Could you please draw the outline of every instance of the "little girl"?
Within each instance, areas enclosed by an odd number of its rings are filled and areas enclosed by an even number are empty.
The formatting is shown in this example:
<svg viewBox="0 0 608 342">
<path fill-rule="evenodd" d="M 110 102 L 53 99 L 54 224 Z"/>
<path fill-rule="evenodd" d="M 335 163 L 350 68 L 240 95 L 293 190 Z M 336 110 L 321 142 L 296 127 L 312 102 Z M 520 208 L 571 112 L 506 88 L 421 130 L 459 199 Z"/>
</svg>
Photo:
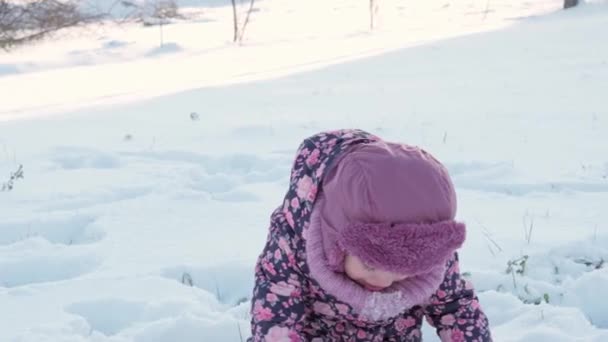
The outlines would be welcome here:
<svg viewBox="0 0 608 342">
<path fill-rule="evenodd" d="M 457 250 L 465 241 L 465 224 L 454 221 L 456 210 L 456 196 L 452 182 L 445 167 L 425 151 L 415 147 L 391 143 L 359 130 L 344 130 L 318 134 L 305 140 L 299 149 L 291 175 L 290 187 L 283 204 L 273 213 L 267 242 L 257 262 L 252 303 L 252 336 L 249 341 L 285 342 L 302 341 L 422 341 L 421 328 L 423 317 L 436 328 L 441 341 L 492 341 L 488 323 L 472 287 L 459 273 Z"/>
</svg>

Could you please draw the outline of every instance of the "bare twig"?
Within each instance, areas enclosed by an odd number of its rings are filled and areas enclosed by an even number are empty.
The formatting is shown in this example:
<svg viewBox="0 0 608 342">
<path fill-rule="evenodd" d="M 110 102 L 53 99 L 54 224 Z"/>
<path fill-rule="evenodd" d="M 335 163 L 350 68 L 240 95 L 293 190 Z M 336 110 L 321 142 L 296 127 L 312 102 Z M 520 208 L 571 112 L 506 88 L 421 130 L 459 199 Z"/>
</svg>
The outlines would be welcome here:
<svg viewBox="0 0 608 342">
<path fill-rule="evenodd" d="M 216 294 L 218 301 L 222 302 L 222 296 L 219 286 L 216 279 L 215 284 L 216 290 Z"/>
<path fill-rule="evenodd" d="M 4 192 L 5 191 L 10 191 L 12 190 L 14 186 L 14 182 L 19 179 L 23 179 L 24 177 L 23 169 L 23 165 L 19 165 L 17 171 L 11 173 L 8 181 L 2 184 L 2 186 L 0 189 L 0 191 Z"/>
<path fill-rule="evenodd" d="M 482 232 L 487 240 L 491 243 L 497 248 L 499 252 L 502 252 L 503 250 L 499 244 L 495 241 L 491 235 L 491 234 L 487 228 L 482 222 L 475 218 L 477 222 L 482 228 Z M 488 245 L 488 246 L 495 257 L 495 254 L 492 249 L 490 245 Z"/>
<path fill-rule="evenodd" d="M 489 11 L 490 1 L 491 0 L 486 0 L 486 7 L 484 11 L 484 15 L 482 20 L 485 21 L 486 18 Z"/>
<path fill-rule="evenodd" d="M 239 334 L 240 342 L 243 342 L 244 341 L 241 330 L 239 321 L 237 319 L 237 326 Z"/>
<path fill-rule="evenodd" d="M 238 22 L 237 9 L 235 0 L 231 0 L 232 4 L 233 12 L 233 25 L 234 31 L 233 42 L 237 42 L 238 38 L 238 33 L 239 29 Z"/>
<path fill-rule="evenodd" d="M 525 239 L 528 245 L 530 244 L 533 230 L 534 226 L 534 217 L 530 215 L 526 212 L 523 218 L 523 223 Z M 528 217 L 530 221 L 528 222 Z"/>
<path fill-rule="evenodd" d="M 244 22 L 241 28 L 239 38 L 238 37 L 239 42 L 242 42 L 245 32 L 247 25 L 248 25 L 251 14 L 253 11 L 255 0 L 251 0 L 250 3 L 249 9 L 248 9 L 246 17 Z"/>
<path fill-rule="evenodd" d="M 374 0 L 370 0 L 369 4 L 370 20 L 370 30 L 373 30 L 374 26 Z"/>
</svg>

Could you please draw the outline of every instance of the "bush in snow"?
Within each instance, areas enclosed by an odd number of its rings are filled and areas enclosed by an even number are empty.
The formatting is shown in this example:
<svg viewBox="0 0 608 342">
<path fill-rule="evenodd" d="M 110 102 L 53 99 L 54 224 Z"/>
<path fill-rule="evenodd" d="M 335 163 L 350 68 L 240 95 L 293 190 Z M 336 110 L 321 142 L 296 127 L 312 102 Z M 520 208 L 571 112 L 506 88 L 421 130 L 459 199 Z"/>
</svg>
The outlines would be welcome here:
<svg viewBox="0 0 608 342">
<path fill-rule="evenodd" d="M 0 189 L 0 191 L 8 191 L 12 190 L 14 186 L 14 182 L 18 179 L 23 179 L 23 166 L 21 165 L 20 164 L 16 172 L 11 173 L 8 181 L 2 184 L 2 186 Z"/>
<path fill-rule="evenodd" d="M 53 34 L 61 29 L 85 24 L 98 19 L 101 15 L 90 14 L 86 14 L 80 11 L 78 1 L 74 0 L 61 1 L 55 0 L 36 0 L 25 2 L 14 3 L 7 0 L 0 0 L 0 48 L 6 50 L 22 44 L 42 39 Z"/>
<path fill-rule="evenodd" d="M 183 17 L 179 14 L 179 8 L 175 0 L 157 0 L 153 1 L 146 1 L 141 9 L 140 15 L 140 19 L 145 26 L 165 25 L 170 23 L 170 19 L 181 18 Z"/>
</svg>

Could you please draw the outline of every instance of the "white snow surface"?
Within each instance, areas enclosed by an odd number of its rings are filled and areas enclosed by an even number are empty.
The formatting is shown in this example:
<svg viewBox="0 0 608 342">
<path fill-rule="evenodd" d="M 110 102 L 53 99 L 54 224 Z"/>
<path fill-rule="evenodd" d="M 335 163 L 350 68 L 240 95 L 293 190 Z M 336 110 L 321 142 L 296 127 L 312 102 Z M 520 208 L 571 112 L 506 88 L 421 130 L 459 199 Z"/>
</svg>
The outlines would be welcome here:
<svg viewBox="0 0 608 342">
<path fill-rule="evenodd" d="M 68 30 L 55 40 L 0 54 L 0 189 L 22 164 L 24 177 L 13 180 L 12 190 L 0 192 L 0 341 L 241 341 L 249 336 L 249 300 L 253 285 L 253 265 L 265 242 L 270 213 L 283 200 L 296 147 L 307 136 L 328 129 L 361 128 L 390 140 L 422 146 L 447 165 L 456 184 L 459 201 L 458 219 L 468 223 L 467 241 L 461 251 L 461 271 L 474 282 L 496 341 L 608 341 L 608 87 L 608 4 L 604 1 L 587 1 L 575 9 L 560 12 L 561 1 L 430 1 L 423 4 L 396 0 L 380 2 L 375 30 L 370 31 L 366 3 L 333 0 L 300 2 L 266 0 L 258 3 L 242 44 L 230 44 L 231 8 L 192 2 L 192 18 L 164 26 L 164 46 L 158 47 L 159 28 L 133 24 L 119 27 L 105 26 L 99 31 Z M 424 341 L 438 341 L 431 327 L 424 326 Z"/>
</svg>

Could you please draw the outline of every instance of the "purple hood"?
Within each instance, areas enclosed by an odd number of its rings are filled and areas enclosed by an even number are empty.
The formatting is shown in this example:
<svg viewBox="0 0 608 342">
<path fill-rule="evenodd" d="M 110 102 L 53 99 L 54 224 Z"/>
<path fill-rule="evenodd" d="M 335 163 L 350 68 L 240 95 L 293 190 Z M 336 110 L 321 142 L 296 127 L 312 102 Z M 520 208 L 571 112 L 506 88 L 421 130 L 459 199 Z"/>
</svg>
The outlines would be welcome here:
<svg viewBox="0 0 608 342">
<path fill-rule="evenodd" d="M 439 286 L 444 275 L 446 262 L 464 242 L 466 226 L 453 220 L 456 212 L 456 197 L 452 183 L 446 170 L 434 157 L 417 147 L 388 143 L 366 132 L 354 130 L 330 132 L 306 140 L 299 149 L 292 173 L 288 198 L 299 198 L 298 203 L 285 202 L 283 212 L 296 237 L 303 237 L 306 247 L 305 264 L 300 265 L 327 293 L 348 304 L 365 320 L 378 320 L 393 316 L 415 305 L 423 304 Z M 380 293 L 365 290 L 342 273 L 344 257 L 347 253 L 355 255 L 371 266 L 411 276 Z"/>
</svg>

